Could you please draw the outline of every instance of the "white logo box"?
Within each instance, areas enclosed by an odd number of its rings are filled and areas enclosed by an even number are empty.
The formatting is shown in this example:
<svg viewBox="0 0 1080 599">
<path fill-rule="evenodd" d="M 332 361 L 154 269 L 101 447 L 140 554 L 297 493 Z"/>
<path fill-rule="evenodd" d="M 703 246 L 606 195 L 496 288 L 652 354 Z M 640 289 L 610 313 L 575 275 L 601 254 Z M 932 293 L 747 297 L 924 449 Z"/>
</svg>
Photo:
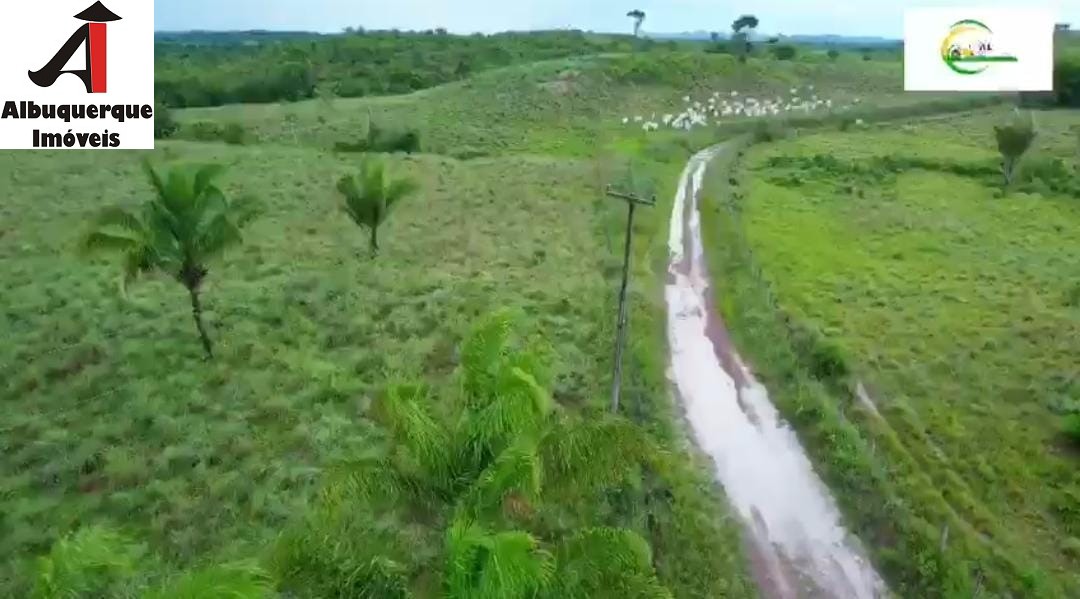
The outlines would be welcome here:
<svg viewBox="0 0 1080 599">
<path fill-rule="evenodd" d="M 1053 88 L 1054 27 L 1056 14 L 1052 10 L 1044 8 L 956 7 L 910 9 L 905 12 L 904 31 L 904 69 L 905 91 L 1049 91 Z M 954 32 L 950 55 L 954 57 L 953 66 L 942 57 L 943 46 Z"/>
</svg>

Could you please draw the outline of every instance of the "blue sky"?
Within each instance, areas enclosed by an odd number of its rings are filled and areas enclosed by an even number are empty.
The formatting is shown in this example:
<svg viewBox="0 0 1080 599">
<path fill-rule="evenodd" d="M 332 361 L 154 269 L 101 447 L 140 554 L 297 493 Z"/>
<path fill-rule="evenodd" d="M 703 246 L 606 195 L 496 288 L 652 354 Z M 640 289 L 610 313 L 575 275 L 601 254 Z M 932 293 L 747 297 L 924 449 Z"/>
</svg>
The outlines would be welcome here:
<svg viewBox="0 0 1080 599">
<path fill-rule="evenodd" d="M 641 8 L 647 14 L 644 30 L 659 32 L 703 30 L 725 30 L 738 15 L 748 11 L 760 17 L 762 33 L 825 33 L 902 37 L 902 11 L 909 6 L 1043 6 L 1057 11 L 1060 20 L 1080 28 L 1080 0 L 1049 0 L 1034 3 L 987 0 L 746 0 L 737 3 L 731 0 L 245 0 L 155 0 L 157 30 L 214 29 L 283 29 L 334 32 L 350 25 L 374 29 L 425 29 L 443 27 L 457 33 L 556 28 L 571 28 L 601 31 L 628 31 L 631 23 L 624 15 L 630 8 Z"/>
</svg>

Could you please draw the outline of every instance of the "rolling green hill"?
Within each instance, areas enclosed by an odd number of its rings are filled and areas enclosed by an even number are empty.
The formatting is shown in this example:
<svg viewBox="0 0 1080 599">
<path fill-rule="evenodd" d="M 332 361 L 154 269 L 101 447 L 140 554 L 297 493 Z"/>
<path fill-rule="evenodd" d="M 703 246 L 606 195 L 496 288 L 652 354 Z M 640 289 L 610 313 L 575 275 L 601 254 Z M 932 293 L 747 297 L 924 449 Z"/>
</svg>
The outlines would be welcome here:
<svg viewBox="0 0 1080 599">
<path fill-rule="evenodd" d="M 44 581 L 93 573 L 86 596 L 140 596 L 208 564 L 234 564 L 222 576 L 244 580 L 243 571 L 290 597 L 378 595 L 436 597 L 453 584 L 459 545 L 495 547 L 556 569 L 559 581 L 591 596 L 631 596 L 656 581 L 675 597 L 755 597 L 741 536 L 705 461 L 688 440 L 668 386 L 662 287 L 667 265 L 667 230 L 674 185 L 691 152 L 747 131 L 762 140 L 801 128 L 797 139 L 753 151 L 748 163 L 762 171 L 751 190 L 746 229 L 770 274 L 792 259 L 782 234 L 815 208 L 853 228 L 843 253 L 856 258 L 862 245 L 889 241 L 857 226 L 870 216 L 824 190 L 806 207 L 761 165 L 781 147 L 795 153 L 897 148 L 933 154 L 970 151 L 988 161 L 986 130 L 972 137 L 941 124 L 867 131 L 857 119 L 972 108 L 986 98 L 901 94 L 902 64 L 850 55 L 773 61 L 763 52 L 741 65 L 733 56 L 644 44 L 631 54 L 630 40 L 563 33 L 484 38 L 386 33 L 254 43 L 162 39 L 158 84 L 208 94 L 171 102 L 178 106 L 245 100 L 264 102 L 173 110 L 178 129 L 152 152 L 0 152 L 0 175 L 10 198 L 0 209 L 0 274 L 9 286 L 0 305 L 0 381 L 6 417 L 0 420 L 0 596 L 27 596 Z M 237 245 L 210 267 L 202 307 L 217 358 L 204 361 L 185 288 L 164 276 L 147 276 L 119 292 L 119 259 L 79 255 L 78 240 L 104 206 L 138 207 L 155 194 L 139 163 L 145 159 L 164 166 L 212 162 L 228 167 L 220 186 L 230 197 L 254 196 L 262 208 Z M 1013 419 L 1019 428 L 1049 425 L 1044 412 L 987 404 L 986 410 L 933 408 L 938 384 L 969 400 L 988 388 L 954 382 L 946 358 L 929 363 L 922 391 L 883 409 L 934 483 L 967 480 L 960 509 L 1025 521 L 1000 539 L 1008 564 L 1036 564 L 1030 588 L 1058 589 L 1073 558 L 1047 555 L 1071 550 L 1067 539 L 1034 539 L 1054 526 L 1050 502 L 1069 498 L 1068 479 L 1027 501 L 1014 498 L 1019 485 L 1054 484 L 1065 458 L 1040 461 L 1047 472 L 1008 480 L 1029 453 L 994 466 L 955 466 L 964 452 L 985 447 L 955 429 Z M 396 499 L 382 502 L 340 480 L 341 469 L 389 456 L 385 472 L 414 472 L 452 450 L 399 453 L 469 423 L 478 395 L 470 368 L 478 323 L 505 308 L 516 316 L 509 346 L 494 349 L 489 384 L 526 385 L 548 425 L 625 435 L 594 457 L 573 446 L 530 453 L 528 444 L 580 439 L 572 434 L 514 438 L 505 462 L 481 450 L 470 458 L 489 467 L 508 462 L 522 469 L 421 477 L 383 489 Z M 966 332 L 953 314 L 934 343 L 907 343 L 878 354 L 866 318 L 910 337 L 917 326 L 898 314 L 885 320 L 866 290 L 903 288 L 911 271 L 880 266 L 881 256 L 866 257 L 866 275 L 819 297 L 814 286 L 841 277 L 817 252 L 837 251 L 825 238 L 793 251 L 815 268 L 786 275 L 779 297 L 795 314 L 824 318 L 875 392 L 897 397 L 908 378 L 901 359 L 941 350 Z M 344 215 L 337 181 L 372 158 L 418 186 L 380 228 L 381 254 L 371 258 L 365 233 Z M 630 333 L 621 420 L 606 416 L 626 207 L 602 194 L 608 183 L 658 196 L 658 206 L 638 213 L 633 250 Z M 820 95 L 832 108 L 761 119 L 732 115 L 686 131 L 643 127 L 713 98 L 803 99 Z M 957 562 L 925 558 L 922 546 L 884 543 L 873 553 L 902 593 L 913 570 L 930 580 Z M 922 496 L 856 485 L 828 467 L 844 459 L 811 442 L 813 456 L 839 490 L 849 518 L 864 535 L 877 530 L 852 507 L 864 487 L 873 501 L 913 502 Z M 115 528 L 137 546 L 130 568 L 83 550 L 73 531 Z M 1052 261 L 1053 221 L 1070 218 L 1065 204 L 1038 217 L 1022 254 L 1046 272 L 1069 272 Z M 979 212 L 978 184 L 958 201 L 979 219 L 953 249 L 1006 237 L 1008 213 Z M 415 131 L 420 149 L 410 154 L 334 151 L 365 140 L 372 124 L 387 131 Z M 905 298 L 901 310 L 993 300 L 995 289 L 959 283 L 936 296 Z M 586 480 L 575 494 L 557 484 L 567 455 L 629 475 Z M 461 513 L 493 478 L 511 486 L 473 528 L 461 526 Z M 279 90 L 237 91 L 268 63 L 314 65 L 265 80 L 290 83 Z M 581 546 L 613 538 L 630 548 L 596 564 Z M 1069 366 L 1030 342 L 1031 374 Z M 422 388 L 406 427 L 387 402 Z M 922 541 L 940 531 L 936 502 L 913 525 Z M 1055 324 L 1064 335 L 1072 313 L 1043 305 Z M 989 362 L 963 361 L 964 369 L 998 365 L 1009 353 L 996 347 Z M 771 372 L 750 331 L 745 335 L 756 367 Z M 806 439 L 815 435 L 791 402 L 785 408 Z M 870 430 L 868 468 L 886 468 Z M 1043 434 L 995 429 L 1005 438 L 1022 444 Z M 954 528 L 953 541 L 965 548 L 978 534 Z M 1029 378 L 1032 394 L 1061 378 Z M 1000 267 L 992 252 L 979 256 L 988 272 Z M 804 138 L 817 125 L 846 131 Z M 833 409 L 848 410 L 844 397 L 823 396 Z M 1068 138 L 1062 132 L 1048 148 L 1064 153 Z M 932 214 L 881 214 L 902 222 Z M 1029 306 L 1019 290 L 1005 307 Z M 548 586 L 543 596 L 567 596 L 565 587 Z M 937 193 L 956 182 L 926 179 Z M 458 71 L 450 55 L 477 61 Z M 422 78 L 400 84 L 399 70 Z M 932 407 L 932 418 L 906 419 Z"/>
</svg>

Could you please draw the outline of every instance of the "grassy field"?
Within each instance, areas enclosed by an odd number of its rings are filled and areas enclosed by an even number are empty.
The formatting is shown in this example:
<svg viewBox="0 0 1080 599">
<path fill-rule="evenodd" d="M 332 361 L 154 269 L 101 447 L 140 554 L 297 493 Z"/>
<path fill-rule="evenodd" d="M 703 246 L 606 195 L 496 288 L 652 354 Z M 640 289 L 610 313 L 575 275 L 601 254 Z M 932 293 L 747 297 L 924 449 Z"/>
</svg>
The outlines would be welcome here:
<svg viewBox="0 0 1080 599">
<path fill-rule="evenodd" d="M 665 250 L 665 206 L 690 148 L 705 142 L 691 136 L 619 131 L 617 114 L 585 131 L 564 135 L 577 120 L 552 119 L 552 112 L 598 114 L 606 97 L 572 95 L 561 107 L 540 101 L 560 92 L 519 79 L 550 68 L 544 64 L 403 97 L 180 111 L 179 120 L 241 121 L 255 133 L 248 146 L 166 140 L 152 153 L 8 153 L 0 155 L 0 172 L 10 191 L 0 222 L 0 271 L 9 286 L 2 302 L 4 418 L 0 425 L 0 596 L 29 595 L 33 571 L 29 562 L 65 534 L 93 524 L 116 527 L 161 558 L 144 562 L 144 578 L 158 581 L 176 570 L 215 561 L 266 557 L 279 533 L 308 510 L 330 464 L 370 452 L 382 434 L 367 409 L 391 380 L 420 380 L 449 390 L 457 385 L 458 346 L 470 325 L 492 310 L 507 306 L 521 314 L 523 334 L 543 341 L 552 362 L 552 396 L 562 407 L 589 418 L 607 405 L 624 207 L 600 194 L 604 184 L 625 181 L 631 160 L 637 188 L 657 191 L 662 204 L 637 226 L 633 327 L 624 390 L 625 413 L 685 459 L 652 488 L 666 499 L 646 506 L 637 498 L 602 497 L 562 523 L 566 527 L 603 507 L 629 502 L 597 523 L 630 527 L 650 542 L 659 579 L 679 597 L 752 596 L 735 523 L 727 519 L 720 494 L 686 443 L 666 389 L 661 284 Z M 204 363 L 184 288 L 164 277 L 149 277 L 120 294 L 116 260 L 80 257 L 75 244 L 103 206 L 137 206 L 153 195 L 139 165 L 146 158 L 163 165 L 213 161 L 227 166 L 225 192 L 258 196 L 264 212 L 246 231 L 244 243 L 211 268 L 202 301 L 218 358 Z M 385 157 L 391 173 L 416 178 L 420 193 L 398 207 L 382 234 L 382 255 L 369 259 L 365 235 L 340 212 L 335 180 L 356 167 L 361 156 L 329 152 L 332 142 L 366 124 L 368 108 L 388 121 L 416 123 L 435 146 L 429 153 Z M 620 94 L 628 106 L 677 95 L 671 83 L 644 88 L 583 76 L 582 88 Z M 466 143 L 477 151 L 467 161 L 447 156 Z M 429 579 L 414 588 L 422 596 L 431 591 Z M 587 136 L 605 130 L 599 145 Z M 428 546 L 424 559 L 442 559 Z"/>
<path fill-rule="evenodd" d="M 178 134 L 150 153 L 0 153 L 0 177 L 10 191 L 0 214 L 0 271 L 8 287 L 0 303 L 0 385 L 6 415 L 0 425 L 0 596 L 27 596 L 33 580 L 31 561 L 71 531 L 97 524 L 117 527 L 161 558 L 145 562 L 143 576 L 153 581 L 194 565 L 248 557 L 267 563 L 281 533 L 309 512 L 331 464 L 374 452 L 386 433 L 371 412 L 390 380 L 421 380 L 451 397 L 460 385 L 461 341 L 478 317 L 502 307 L 517 310 L 523 335 L 540 344 L 551 363 L 551 395 L 569 413 L 595 421 L 606 407 L 625 207 L 601 194 L 609 182 L 657 195 L 658 206 L 639 213 L 635 234 L 630 347 L 624 372 L 624 414 L 680 459 L 658 478 L 575 503 L 549 505 L 557 524 L 532 530 L 552 547 L 551 529 L 600 524 L 630 528 L 649 541 L 658 578 L 678 597 L 753 597 L 736 523 L 727 517 L 721 494 L 684 434 L 668 388 L 662 287 L 667 264 L 667 226 L 674 183 L 692 151 L 757 125 L 743 119 L 686 132 L 643 130 L 628 118 L 680 111 L 686 101 L 714 92 L 771 95 L 814 84 L 838 104 L 865 107 L 821 118 L 850 125 L 869 105 L 899 114 L 944 108 L 937 96 L 899 94 L 900 64 L 886 60 L 778 61 L 688 52 L 650 52 L 560 59 L 477 73 L 467 79 L 405 95 L 177 110 Z M 990 161 L 988 123 L 972 118 L 807 137 L 755 150 L 748 163 L 754 183 L 743 221 L 723 221 L 746 243 L 714 246 L 713 253 L 752 247 L 788 312 L 821 328 L 871 390 L 888 423 L 862 432 L 866 415 L 833 401 L 834 384 L 813 396 L 861 445 L 851 470 L 825 468 L 849 515 L 880 549 L 877 556 L 903 595 L 932 596 L 954 582 L 953 560 L 924 555 L 947 520 L 961 558 L 988 559 L 987 590 L 1004 577 L 1024 577 L 1023 588 L 1062 589 L 1069 538 L 1045 534 L 1056 524 L 1077 522 L 1067 512 L 1077 484 L 1064 454 L 1034 447 L 1054 436 L 1053 410 L 1070 395 L 1075 310 L 1050 301 L 1070 289 L 1068 249 L 1076 203 L 1012 194 L 987 211 L 979 194 L 994 185 L 921 169 L 872 186 L 856 180 L 851 198 L 833 193 L 850 175 L 790 183 L 799 164 L 765 167 L 774 156 L 870 159 L 865 148 L 952 161 Z M 75 242 L 103 206 L 136 206 L 153 196 L 139 163 L 147 158 L 161 165 L 214 161 L 226 165 L 225 191 L 256 196 L 264 208 L 241 244 L 211 269 L 202 299 L 218 359 L 204 362 L 185 290 L 162 276 L 139 281 L 120 294 L 116 260 L 80 257 Z M 382 254 L 371 260 L 363 233 L 342 214 L 335 183 L 364 157 L 331 150 L 363 137 L 370 123 L 418 131 L 422 152 L 382 156 L 393 175 L 414 177 L 420 191 L 399 206 L 381 232 Z M 783 346 L 736 316 L 752 312 L 761 277 L 743 278 L 745 262 L 714 259 L 739 296 L 724 299 L 738 333 L 767 376 L 784 369 L 783 355 L 765 365 L 763 348 Z M 436 596 L 442 522 L 423 522 L 410 546 L 422 566 L 412 589 L 420 596 Z M 964 190 L 964 222 L 937 219 L 951 202 L 913 205 L 911 214 L 870 197 L 951 193 Z M 961 362 L 952 340 L 970 323 L 1013 327 Z M 980 444 L 991 421 L 1016 454 L 975 469 L 963 457 Z M 881 308 L 882 295 L 915 274 L 936 285 L 933 297 L 903 296 L 910 306 Z M 1048 115 L 1042 145 L 1057 155 L 1069 148 L 1068 116 Z M 1040 207 L 1020 242 L 978 245 L 973 240 L 1019 232 L 1001 221 L 1032 212 Z M 967 278 L 941 278 L 941 239 L 955 244 Z M 243 130 L 244 145 L 199 140 L 201 124 Z M 859 514 L 860 489 L 908 511 Z M 896 513 L 907 544 L 874 529 Z M 903 343 L 871 351 L 886 324 Z M 988 399 L 1007 378 L 1015 404 Z M 960 327 L 925 336 L 925 319 Z M 779 399 L 790 415 L 800 404 L 779 385 Z M 823 464 L 834 457 L 827 442 L 811 443 Z M 1058 396 L 1020 403 L 1024 390 L 1041 394 L 1052 388 Z M 842 226 L 847 246 L 841 253 L 827 234 Z M 791 254 L 808 263 L 796 274 L 784 269 Z M 1033 312 L 1031 321 L 1006 318 L 1018 306 Z M 974 249 L 1010 250 L 1010 262 Z M 1041 466 L 1032 472 L 1010 473 L 1026 460 Z M 807 247 L 783 235 L 805 230 Z M 1039 493 L 1017 498 L 1026 485 L 1042 485 Z M 936 490 L 958 480 L 957 497 Z M 928 223 L 935 238 L 919 237 L 919 223 Z M 985 534 L 1002 549 L 979 549 Z M 980 305 L 977 322 L 959 310 Z M 1039 336 L 1048 332 L 1058 345 L 1053 352 Z M 989 363 L 996 379 L 974 374 Z M 986 271 L 996 279 L 971 288 Z M 814 211 L 798 200 L 811 191 Z M 1040 364 L 1012 364 L 1041 355 Z"/>
<path fill-rule="evenodd" d="M 710 258 L 720 283 L 719 300 L 737 338 L 800 433 L 847 514 L 893 584 L 903 596 L 1074 596 L 1080 569 L 1080 477 L 1075 449 L 1061 431 L 1062 415 L 1080 410 L 1078 283 L 1080 279 L 1080 196 L 1040 182 L 1047 160 L 1060 159 L 1065 181 L 1075 180 L 1080 157 L 1075 130 L 1080 112 L 1044 112 L 1035 117 L 1041 131 L 1027 163 L 1030 181 L 1002 194 L 992 127 L 1004 113 L 985 110 L 971 115 L 810 135 L 752 148 L 741 164 L 735 188 L 722 173 L 714 173 L 708 190 L 715 204 L 705 218 L 713 239 Z"/>
<path fill-rule="evenodd" d="M 755 60 L 741 66 L 731 56 L 684 53 L 662 53 L 641 55 L 618 55 L 554 60 L 481 73 L 467 80 L 402 96 L 316 100 L 287 104 L 241 105 L 179 111 L 180 137 L 188 137 L 198 122 L 239 123 L 257 142 L 307 146 L 331 150 L 336 142 L 355 142 L 367 129 L 369 118 L 384 127 L 413 127 L 422 135 L 424 151 L 464 158 L 487 154 L 538 153 L 591 158 L 608 146 L 643 137 L 639 125 L 623 126 L 622 117 L 679 112 L 683 95 L 699 97 L 706 92 L 718 91 L 748 94 L 786 94 L 791 87 L 816 83 L 822 94 L 840 103 L 854 99 L 894 101 L 901 74 L 898 63 L 819 64 Z M 927 97 L 917 96 L 903 101 L 923 101 Z"/>
</svg>

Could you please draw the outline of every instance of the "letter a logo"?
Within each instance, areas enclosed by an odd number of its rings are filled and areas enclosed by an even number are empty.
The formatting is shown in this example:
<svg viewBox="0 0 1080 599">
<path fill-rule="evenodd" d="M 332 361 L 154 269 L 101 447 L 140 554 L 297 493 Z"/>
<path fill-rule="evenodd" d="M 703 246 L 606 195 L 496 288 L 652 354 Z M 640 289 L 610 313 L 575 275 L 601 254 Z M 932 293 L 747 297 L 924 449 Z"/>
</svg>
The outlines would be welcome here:
<svg viewBox="0 0 1080 599">
<path fill-rule="evenodd" d="M 121 19 L 99 1 L 74 17 L 88 23 L 76 30 L 50 61 L 38 71 L 28 71 L 30 81 L 41 87 L 51 87 L 62 73 L 70 73 L 79 76 L 86 88 L 87 93 L 105 93 L 107 89 L 107 23 Z M 83 70 L 66 71 L 62 70 L 80 46 L 85 44 L 86 66 Z"/>
</svg>

